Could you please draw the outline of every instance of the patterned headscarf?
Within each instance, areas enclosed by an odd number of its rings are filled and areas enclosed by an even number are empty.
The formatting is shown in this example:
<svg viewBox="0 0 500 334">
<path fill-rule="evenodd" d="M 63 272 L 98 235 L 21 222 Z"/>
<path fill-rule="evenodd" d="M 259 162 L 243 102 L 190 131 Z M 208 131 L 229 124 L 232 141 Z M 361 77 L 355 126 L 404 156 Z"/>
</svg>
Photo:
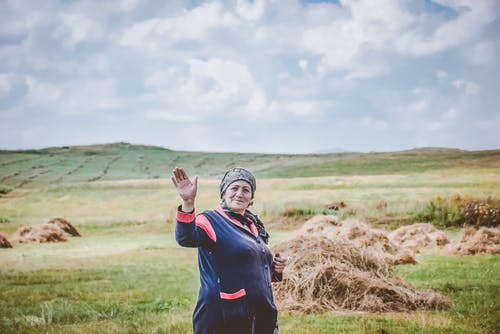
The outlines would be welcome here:
<svg viewBox="0 0 500 334">
<path fill-rule="evenodd" d="M 256 189 L 256 182 L 255 178 L 252 173 L 245 169 L 240 167 L 236 167 L 227 171 L 223 177 L 220 184 L 220 195 L 222 199 L 224 193 L 229 186 L 231 184 L 236 181 L 243 180 L 250 184 L 252 192 L 252 200 Z"/>
</svg>

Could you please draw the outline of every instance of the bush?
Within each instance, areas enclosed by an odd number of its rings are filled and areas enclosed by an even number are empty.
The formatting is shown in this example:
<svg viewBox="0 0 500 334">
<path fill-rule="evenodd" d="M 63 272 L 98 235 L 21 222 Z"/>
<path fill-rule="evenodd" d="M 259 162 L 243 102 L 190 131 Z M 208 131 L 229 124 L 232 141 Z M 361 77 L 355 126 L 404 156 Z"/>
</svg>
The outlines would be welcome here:
<svg viewBox="0 0 500 334">
<path fill-rule="evenodd" d="M 9 193 L 13 190 L 12 189 L 7 187 L 1 186 L 0 187 L 0 195 L 4 195 Z"/>
<path fill-rule="evenodd" d="M 293 208 L 286 208 L 281 214 L 281 216 L 286 217 L 306 216 L 315 214 L 315 211 L 311 209 Z"/>
<path fill-rule="evenodd" d="M 430 222 L 439 227 L 462 227 L 465 225 L 476 226 L 474 227 L 486 226 L 491 227 L 500 225 L 500 201 L 491 198 L 483 199 L 462 198 L 458 193 L 450 198 L 442 198 L 438 196 L 435 200 L 431 200 L 424 209 L 415 213 L 413 217 L 415 221 L 424 222 Z"/>
<path fill-rule="evenodd" d="M 500 226 L 500 206 L 495 201 L 490 198 L 486 200 L 474 200 L 466 201 L 460 205 L 461 223 L 464 225 L 471 225 L 477 227 L 482 226 L 491 227 Z"/>
<path fill-rule="evenodd" d="M 280 215 L 283 217 L 309 217 L 320 214 L 321 215 L 337 215 L 336 210 L 333 210 L 325 208 L 286 208 Z"/>
</svg>

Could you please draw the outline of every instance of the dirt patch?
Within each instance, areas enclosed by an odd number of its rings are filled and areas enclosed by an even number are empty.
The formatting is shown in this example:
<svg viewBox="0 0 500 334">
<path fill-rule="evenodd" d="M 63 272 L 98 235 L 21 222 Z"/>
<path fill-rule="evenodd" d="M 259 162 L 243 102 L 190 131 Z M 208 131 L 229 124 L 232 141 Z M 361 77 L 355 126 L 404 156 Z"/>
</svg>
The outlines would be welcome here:
<svg viewBox="0 0 500 334">
<path fill-rule="evenodd" d="M 394 243 L 398 245 L 412 250 L 417 251 L 427 248 L 432 248 L 446 245 L 450 242 L 447 236 L 441 231 L 435 228 L 432 224 L 426 223 L 419 223 L 401 227 L 388 234 L 389 239 Z"/>
<path fill-rule="evenodd" d="M 34 243 L 57 242 L 63 242 L 68 240 L 68 238 L 81 235 L 72 224 L 71 224 L 66 220 L 62 218 L 53 218 L 43 224 L 26 226 L 20 228 L 15 232 L 11 238 L 11 242 L 24 243 Z"/>
<path fill-rule="evenodd" d="M 390 244 L 387 236 L 383 237 L 383 232 L 371 229 L 369 225 L 351 220 L 343 222 L 332 216 L 317 216 L 306 222 L 295 238 L 277 245 L 272 249 L 289 259 L 285 269 L 283 282 L 274 285 L 276 302 L 280 308 L 307 313 L 312 313 L 335 310 L 362 311 L 374 312 L 403 311 L 421 309 L 440 309 L 450 307 L 450 302 L 446 297 L 431 291 L 417 291 L 399 278 L 392 275 L 388 263 L 395 263 L 392 253 L 397 247 Z M 391 245 L 386 251 L 383 245 Z"/>
<path fill-rule="evenodd" d="M 12 248 L 12 246 L 8 239 L 1 233 L 0 234 L 0 248 Z"/>
<path fill-rule="evenodd" d="M 472 227 L 464 227 L 458 239 L 448 246 L 447 253 L 454 255 L 490 254 L 500 254 L 500 227 L 495 227 L 491 228 L 483 227 L 477 230 Z"/>
</svg>

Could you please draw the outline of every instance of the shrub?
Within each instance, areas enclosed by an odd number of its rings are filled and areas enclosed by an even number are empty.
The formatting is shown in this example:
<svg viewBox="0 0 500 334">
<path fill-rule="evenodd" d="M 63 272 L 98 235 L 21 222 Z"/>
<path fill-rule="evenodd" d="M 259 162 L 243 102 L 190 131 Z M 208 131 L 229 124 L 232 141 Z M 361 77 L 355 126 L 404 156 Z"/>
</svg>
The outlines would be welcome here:
<svg viewBox="0 0 500 334">
<path fill-rule="evenodd" d="M 500 205 L 490 198 L 486 200 L 470 200 L 466 201 L 460 205 L 460 210 L 461 220 L 460 222 L 464 225 L 470 225 L 478 227 L 482 226 L 491 227 L 500 226 Z"/>
<path fill-rule="evenodd" d="M 293 208 L 286 208 L 281 214 L 281 216 L 286 217 L 306 216 L 315 214 L 315 211 L 311 209 Z"/>
<path fill-rule="evenodd" d="M 12 189 L 7 187 L 1 186 L 0 187 L 0 195 L 4 195 L 9 193 L 13 190 Z"/>
<path fill-rule="evenodd" d="M 315 208 L 288 208 L 283 211 L 280 215 L 283 217 L 288 217 L 286 218 L 295 217 L 310 217 L 316 215 L 337 215 L 336 210 L 324 208 L 320 208 L 319 207 Z"/>
<path fill-rule="evenodd" d="M 478 199 L 464 198 L 457 194 L 448 199 L 438 196 L 435 200 L 431 200 L 421 211 L 417 211 L 413 217 L 416 221 L 425 222 L 432 222 L 435 226 L 442 227 L 461 227 L 465 225 L 469 225 L 477 227 L 484 226 L 500 226 L 500 202 L 491 198 L 485 199 Z"/>
</svg>

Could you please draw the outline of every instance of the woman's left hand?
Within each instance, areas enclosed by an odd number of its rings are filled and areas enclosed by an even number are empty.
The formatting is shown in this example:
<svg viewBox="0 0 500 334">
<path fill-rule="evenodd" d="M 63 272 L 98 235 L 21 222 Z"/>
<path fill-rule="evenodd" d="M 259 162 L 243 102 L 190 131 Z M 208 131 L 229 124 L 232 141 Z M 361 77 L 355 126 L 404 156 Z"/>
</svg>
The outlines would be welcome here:
<svg viewBox="0 0 500 334">
<path fill-rule="evenodd" d="M 281 274 L 286 266 L 287 260 L 286 258 L 282 258 L 279 253 L 276 253 L 273 260 L 273 268 L 275 273 Z"/>
</svg>

